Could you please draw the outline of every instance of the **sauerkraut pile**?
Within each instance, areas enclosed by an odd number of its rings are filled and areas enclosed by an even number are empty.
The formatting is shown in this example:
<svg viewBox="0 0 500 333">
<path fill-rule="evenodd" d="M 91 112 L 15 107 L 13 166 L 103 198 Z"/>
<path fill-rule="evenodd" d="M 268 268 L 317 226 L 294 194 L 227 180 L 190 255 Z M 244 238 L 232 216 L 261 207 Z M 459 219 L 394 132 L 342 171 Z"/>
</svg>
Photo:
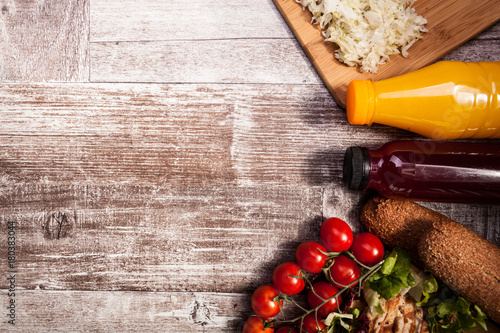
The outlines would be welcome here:
<svg viewBox="0 0 500 333">
<path fill-rule="evenodd" d="M 361 70 L 376 73 L 380 64 L 386 63 L 390 54 L 400 54 L 404 57 L 408 57 L 408 49 L 428 30 L 423 26 L 428 22 L 421 16 L 417 15 L 413 6 L 414 0 L 295 0 L 311 12 L 313 17 L 312 23 L 320 25 L 325 40 L 337 44 L 339 48 L 335 51 L 335 58 L 349 66 L 358 66 Z"/>
</svg>

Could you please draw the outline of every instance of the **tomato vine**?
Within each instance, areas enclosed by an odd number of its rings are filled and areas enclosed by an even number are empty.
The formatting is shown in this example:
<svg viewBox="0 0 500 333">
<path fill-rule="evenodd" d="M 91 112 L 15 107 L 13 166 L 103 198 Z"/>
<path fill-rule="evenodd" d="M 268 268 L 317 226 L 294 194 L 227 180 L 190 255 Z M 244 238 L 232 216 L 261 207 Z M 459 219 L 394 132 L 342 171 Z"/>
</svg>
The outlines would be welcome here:
<svg viewBox="0 0 500 333">
<path fill-rule="evenodd" d="M 337 218 L 331 218 L 324 221 L 320 230 L 320 236 L 322 243 L 312 241 L 304 242 L 298 246 L 295 254 L 296 262 L 286 262 L 278 265 L 273 273 L 273 285 L 265 285 L 256 289 L 252 295 L 252 307 L 260 319 L 253 318 L 249 325 L 245 324 L 243 333 L 274 332 L 275 326 L 290 327 L 291 333 L 294 327 L 285 325 L 294 325 L 301 332 L 309 333 L 324 332 L 332 332 L 332 327 L 337 324 L 346 327 L 345 320 L 355 319 L 355 314 L 348 313 L 349 303 L 353 301 L 348 293 L 360 296 L 363 283 L 381 268 L 384 262 L 380 256 L 380 248 L 377 247 L 377 256 L 370 256 L 370 249 L 379 244 L 370 237 L 368 241 L 363 239 L 357 242 L 359 250 L 353 249 L 353 234 L 348 224 Z M 300 309 L 301 314 L 293 318 L 286 318 L 283 306 L 286 302 Z M 297 302 L 293 295 L 300 294 L 304 288 L 308 290 L 308 301 L 310 308 L 306 308 Z M 324 280 L 317 284 L 311 281 L 310 275 L 317 279 L 317 274 L 323 272 Z M 361 258 L 354 253 L 362 253 Z M 261 326 L 254 325 L 258 321 Z"/>
</svg>

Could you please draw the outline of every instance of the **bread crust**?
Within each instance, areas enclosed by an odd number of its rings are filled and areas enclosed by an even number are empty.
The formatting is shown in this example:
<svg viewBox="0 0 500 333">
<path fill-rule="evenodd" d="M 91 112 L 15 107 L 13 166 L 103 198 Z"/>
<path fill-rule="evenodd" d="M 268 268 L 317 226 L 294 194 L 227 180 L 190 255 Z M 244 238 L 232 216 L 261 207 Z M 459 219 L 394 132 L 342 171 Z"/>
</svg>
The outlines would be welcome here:
<svg viewBox="0 0 500 333">
<path fill-rule="evenodd" d="M 390 247 L 398 246 L 408 252 L 415 264 L 422 267 L 422 263 L 418 255 L 418 241 L 421 236 L 431 228 L 434 221 L 448 220 L 448 217 L 417 204 L 409 201 L 390 199 L 378 196 L 372 198 L 363 206 L 360 217 L 361 222 L 368 231 L 378 236 L 384 244 Z"/>
<path fill-rule="evenodd" d="M 489 318 L 500 324 L 500 248 L 462 225 L 439 213 L 415 203 L 403 200 L 389 199 L 377 196 L 369 200 L 364 206 L 361 213 L 360 220 L 365 228 L 379 237 L 389 247 L 400 247 L 407 251 L 416 265 L 427 269 L 436 276 L 465 298 L 478 305 Z"/>
<path fill-rule="evenodd" d="M 471 230 L 457 223 L 450 221 L 445 222 L 441 221 L 433 223 L 433 228 L 420 238 L 418 244 L 418 253 L 425 266 L 437 277 L 443 281 L 451 288 L 465 298 L 476 304 L 493 320 L 500 323 L 500 249 L 492 243 L 476 234 Z"/>
</svg>

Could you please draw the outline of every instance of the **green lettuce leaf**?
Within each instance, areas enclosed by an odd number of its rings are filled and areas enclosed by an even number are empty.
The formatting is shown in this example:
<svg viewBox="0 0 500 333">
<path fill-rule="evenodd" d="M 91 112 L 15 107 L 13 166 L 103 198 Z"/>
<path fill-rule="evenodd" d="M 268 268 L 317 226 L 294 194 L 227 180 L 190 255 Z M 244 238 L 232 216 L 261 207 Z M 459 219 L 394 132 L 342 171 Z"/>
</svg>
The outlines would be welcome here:
<svg viewBox="0 0 500 333">
<path fill-rule="evenodd" d="M 389 300 L 400 292 L 403 288 L 407 288 L 414 285 L 415 281 L 411 272 L 411 261 L 409 256 L 403 249 L 395 247 L 386 258 L 380 270 L 379 270 L 367 280 L 367 286 L 377 292 L 382 297 Z"/>
<path fill-rule="evenodd" d="M 430 332 L 449 333 L 454 332 L 464 332 L 479 328 L 487 331 L 486 322 L 487 317 L 478 306 L 472 304 L 462 297 L 458 297 L 455 301 L 450 301 L 442 302 L 435 306 L 428 308 L 428 314 L 427 318 L 429 323 Z"/>
<path fill-rule="evenodd" d="M 363 290 L 365 299 L 369 307 L 370 311 L 373 315 L 379 314 L 383 314 L 385 312 L 380 302 L 379 298 L 379 294 L 372 289 L 370 288 L 364 288 Z"/>
<path fill-rule="evenodd" d="M 422 287 L 422 292 L 423 298 L 420 302 L 416 303 L 420 306 L 421 306 L 425 304 L 429 301 L 432 294 L 438 291 L 438 284 L 437 280 L 433 277 L 423 282 Z"/>
</svg>

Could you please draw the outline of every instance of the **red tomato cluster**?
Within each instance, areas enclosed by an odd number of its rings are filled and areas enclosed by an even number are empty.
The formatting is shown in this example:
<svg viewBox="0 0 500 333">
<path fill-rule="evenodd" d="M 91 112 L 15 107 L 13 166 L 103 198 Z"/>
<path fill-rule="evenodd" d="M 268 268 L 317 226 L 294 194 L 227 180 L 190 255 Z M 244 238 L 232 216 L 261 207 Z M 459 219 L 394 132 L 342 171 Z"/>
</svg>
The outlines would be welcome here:
<svg viewBox="0 0 500 333">
<path fill-rule="evenodd" d="M 256 315 L 249 318 L 243 327 L 243 333 L 274 333 L 274 327 L 265 326 L 272 318 L 279 314 L 283 306 L 283 295 L 295 295 L 301 293 L 305 287 L 305 273 L 317 274 L 324 271 L 328 280 L 314 283 L 308 290 L 307 299 L 309 306 L 316 311 L 303 316 L 297 323 L 300 328 L 294 328 L 290 326 L 282 326 L 275 333 L 295 333 L 299 331 L 309 333 L 321 332 L 326 326 L 319 320 L 326 318 L 329 314 L 338 310 L 342 301 L 340 291 L 345 288 L 349 288 L 358 284 L 361 273 L 358 263 L 365 266 L 373 266 L 380 262 L 384 255 L 384 247 L 378 237 L 368 232 L 360 233 L 354 237 L 351 229 L 346 222 L 338 218 L 328 218 L 322 224 L 320 231 L 321 243 L 313 241 L 306 241 L 298 246 L 295 253 L 296 262 L 285 262 L 275 268 L 272 278 L 273 285 L 263 285 L 255 290 L 251 298 L 251 306 Z M 348 250 L 352 255 L 346 255 Z"/>
</svg>

